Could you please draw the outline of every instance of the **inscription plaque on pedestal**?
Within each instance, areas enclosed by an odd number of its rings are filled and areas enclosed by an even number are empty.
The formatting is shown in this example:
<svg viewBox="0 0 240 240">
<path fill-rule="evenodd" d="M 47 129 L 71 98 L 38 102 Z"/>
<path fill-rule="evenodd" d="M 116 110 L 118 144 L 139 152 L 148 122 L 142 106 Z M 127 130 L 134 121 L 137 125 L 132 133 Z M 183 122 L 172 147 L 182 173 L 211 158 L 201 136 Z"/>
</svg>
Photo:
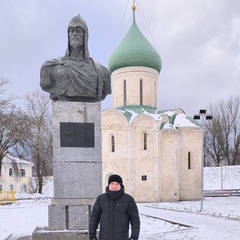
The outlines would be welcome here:
<svg viewBox="0 0 240 240">
<path fill-rule="evenodd" d="M 95 147 L 95 143 L 94 136 L 95 138 L 94 129 L 94 123 L 85 123 L 65 122 L 60 122 L 60 147 L 76 147 L 89 148 L 93 148 Z"/>
</svg>

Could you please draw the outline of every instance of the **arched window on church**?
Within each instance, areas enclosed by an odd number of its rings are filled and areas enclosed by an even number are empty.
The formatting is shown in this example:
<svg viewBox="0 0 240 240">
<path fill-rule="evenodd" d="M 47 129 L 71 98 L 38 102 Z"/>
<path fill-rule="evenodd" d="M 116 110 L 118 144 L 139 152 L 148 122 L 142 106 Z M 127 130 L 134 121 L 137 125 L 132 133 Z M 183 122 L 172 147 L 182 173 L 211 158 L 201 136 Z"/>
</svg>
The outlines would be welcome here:
<svg viewBox="0 0 240 240">
<path fill-rule="evenodd" d="M 144 133 L 144 144 L 143 149 L 146 150 L 147 150 L 147 133 Z"/>
<path fill-rule="evenodd" d="M 115 152 L 115 138 L 113 134 L 111 137 L 111 152 Z"/>
<path fill-rule="evenodd" d="M 126 80 L 124 80 L 123 85 L 123 90 L 124 102 L 124 106 L 128 105 L 127 104 L 127 93 L 126 84 Z"/>
<path fill-rule="evenodd" d="M 157 92 L 156 87 L 156 81 L 154 84 L 154 92 L 155 96 L 154 94 L 155 99 L 154 97 L 155 105 L 156 107 L 157 105 L 157 97 L 156 90 Z"/>
<path fill-rule="evenodd" d="M 140 81 L 140 105 L 143 105 L 143 82 L 141 78 Z"/>
<path fill-rule="evenodd" d="M 191 154 L 192 153 L 188 152 L 188 169 L 191 169 Z"/>
</svg>

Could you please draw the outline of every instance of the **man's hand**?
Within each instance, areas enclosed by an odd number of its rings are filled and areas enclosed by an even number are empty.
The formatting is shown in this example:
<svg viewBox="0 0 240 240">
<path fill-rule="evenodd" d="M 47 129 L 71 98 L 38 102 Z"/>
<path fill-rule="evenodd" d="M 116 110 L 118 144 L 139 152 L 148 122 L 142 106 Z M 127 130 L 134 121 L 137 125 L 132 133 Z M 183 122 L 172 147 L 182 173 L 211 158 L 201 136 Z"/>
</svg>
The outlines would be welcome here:
<svg viewBox="0 0 240 240">
<path fill-rule="evenodd" d="M 89 240 L 98 240 L 96 234 L 90 234 L 89 236 Z"/>
</svg>

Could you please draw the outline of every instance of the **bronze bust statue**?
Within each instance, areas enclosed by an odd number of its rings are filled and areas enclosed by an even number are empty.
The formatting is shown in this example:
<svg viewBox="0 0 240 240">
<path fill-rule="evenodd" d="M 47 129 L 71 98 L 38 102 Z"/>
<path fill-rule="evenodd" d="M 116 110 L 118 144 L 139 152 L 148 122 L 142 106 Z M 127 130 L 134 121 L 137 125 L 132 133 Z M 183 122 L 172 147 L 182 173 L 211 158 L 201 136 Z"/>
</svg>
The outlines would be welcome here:
<svg viewBox="0 0 240 240">
<path fill-rule="evenodd" d="M 111 93 L 111 83 L 110 74 L 107 68 L 97 63 L 89 56 L 88 45 L 88 28 L 84 20 L 79 15 L 74 17 L 73 17 L 68 26 L 68 47 L 65 56 L 47 61 L 42 65 L 40 73 L 40 85 L 43 90 L 50 93 L 50 99 L 55 100 L 61 100 L 81 102 L 101 102 L 107 95 Z"/>
</svg>

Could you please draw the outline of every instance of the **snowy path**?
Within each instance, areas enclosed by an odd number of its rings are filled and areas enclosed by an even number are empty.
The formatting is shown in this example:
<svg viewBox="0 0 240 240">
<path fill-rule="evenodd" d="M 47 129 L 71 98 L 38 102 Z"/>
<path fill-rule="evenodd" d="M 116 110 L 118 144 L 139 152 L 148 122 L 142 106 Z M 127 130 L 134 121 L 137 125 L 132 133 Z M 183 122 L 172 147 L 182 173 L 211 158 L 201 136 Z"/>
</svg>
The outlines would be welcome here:
<svg viewBox="0 0 240 240">
<path fill-rule="evenodd" d="M 239 240 L 240 238 L 240 207 L 240 197 L 231 197 L 223 198 L 206 198 L 204 202 L 204 212 L 199 214 L 200 201 L 168 203 L 139 203 L 138 206 L 141 218 L 141 232 L 139 240 L 216 240 Z M 48 226 L 48 204 L 50 204 L 50 199 L 33 199 L 31 200 L 21 200 L 12 205 L 0 206 L 0 240 L 4 240 L 11 234 L 16 237 L 31 235 L 36 226 Z M 183 226 L 176 224 L 171 224 L 162 220 L 162 219 L 187 225 L 192 227 Z M 164 211 L 163 207 L 169 209 Z M 189 212 L 185 212 L 187 208 Z M 233 220 L 234 218 L 238 220 Z"/>
<path fill-rule="evenodd" d="M 195 213 L 181 212 L 169 210 L 157 209 L 153 210 L 152 208 L 142 205 L 139 205 L 139 210 L 141 214 L 143 214 L 175 222 L 191 226 L 193 227 L 191 228 L 163 234 L 154 234 L 151 236 L 141 236 L 139 240 L 152 240 L 163 239 L 168 240 L 179 239 L 177 240 L 183 239 L 188 240 L 192 239 L 201 240 L 213 240 L 217 239 L 226 240 L 232 239 L 233 240 L 237 240 L 236 236 L 240 236 L 240 220 L 236 220 L 230 219 L 226 220 L 226 218 L 222 217 L 211 216 L 202 214 Z"/>
</svg>

